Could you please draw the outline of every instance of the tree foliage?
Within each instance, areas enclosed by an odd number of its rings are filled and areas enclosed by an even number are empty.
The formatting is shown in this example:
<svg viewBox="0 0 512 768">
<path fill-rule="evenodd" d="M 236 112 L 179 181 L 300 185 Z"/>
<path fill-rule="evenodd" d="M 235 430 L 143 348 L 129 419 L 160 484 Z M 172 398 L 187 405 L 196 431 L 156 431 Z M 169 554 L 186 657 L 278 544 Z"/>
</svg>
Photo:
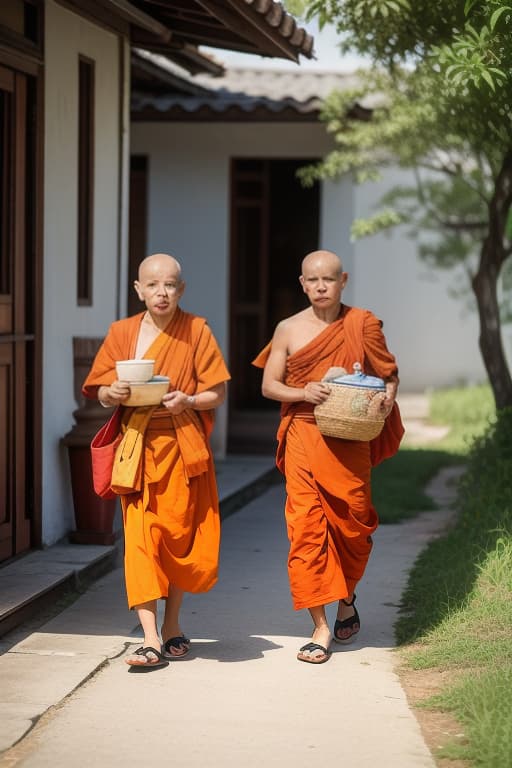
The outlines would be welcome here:
<svg viewBox="0 0 512 768">
<path fill-rule="evenodd" d="M 475 295 L 480 318 L 480 347 L 498 407 L 512 405 L 512 381 L 502 345 L 501 322 L 511 316 L 504 302 L 505 288 L 512 280 L 510 211 L 512 198 L 512 1 L 488 0 L 297 0 L 307 18 L 317 17 L 319 24 L 333 23 L 340 34 L 340 51 L 356 51 L 371 58 L 374 67 L 360 72 L 358 86 L 350 91 L 333 93 L 325 102 L 322 117 L 336 145 L 320 164 L 303 170 L 304 183 L 351 173 L 358 182 L 376 179 L 387 165 L 412 169 L 416 183 L 408 188 L 395 188 L 381 201 L 383 206 L 371 219 L 353 222 L 353 237 L 368 235 L 406 221 L 414 233 L 430 232 L 420 245 L 420 253 L 434 265 L 445 267 L 463 266 Z"/>
</svg>

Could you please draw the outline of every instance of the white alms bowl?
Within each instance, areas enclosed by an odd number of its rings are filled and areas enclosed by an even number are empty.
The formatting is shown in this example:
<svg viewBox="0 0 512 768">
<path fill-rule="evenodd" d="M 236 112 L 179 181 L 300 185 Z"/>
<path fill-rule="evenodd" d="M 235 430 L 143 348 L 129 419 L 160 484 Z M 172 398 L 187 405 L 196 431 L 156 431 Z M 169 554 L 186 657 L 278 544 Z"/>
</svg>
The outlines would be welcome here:
<svg viewBox="0 0 512 768">
<path fill-rule="evenodd" d="M 132 359 L 128 360 L 116 361 L 116 371 L 118 380 L 130 383 L 143 383 L 149 381 L 153 376 L 155 360 L 145 359 Z"/>
<path fill-rule="evenodd" d="M 155 376 L 149 381 L 142 383 L 130 383 L 130 395 L 127 400 L 123 401 L 123 405 L 134 407 L 143 406 L 158 405 L 161 401 L 164 395 L 168 392 L 169 388 L 170 378 L 163 376 Z"/>
</svg>

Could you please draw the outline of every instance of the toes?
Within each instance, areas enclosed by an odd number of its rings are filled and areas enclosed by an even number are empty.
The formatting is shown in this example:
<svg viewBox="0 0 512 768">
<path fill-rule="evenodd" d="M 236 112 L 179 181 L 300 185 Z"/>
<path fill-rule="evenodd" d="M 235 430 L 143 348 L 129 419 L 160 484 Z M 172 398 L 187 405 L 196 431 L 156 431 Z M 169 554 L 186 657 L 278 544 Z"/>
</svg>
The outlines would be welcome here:
<svg viewBox="0 0 512 768">
<path fill-rule="evenodd" d="M 165 663 L 162 656 L 157 650 L 150 646 L 148 647 L 141 647 L 124 660 L 129 666 L 137 666 L 144 667 L 159 666 Z"/>
</svg>

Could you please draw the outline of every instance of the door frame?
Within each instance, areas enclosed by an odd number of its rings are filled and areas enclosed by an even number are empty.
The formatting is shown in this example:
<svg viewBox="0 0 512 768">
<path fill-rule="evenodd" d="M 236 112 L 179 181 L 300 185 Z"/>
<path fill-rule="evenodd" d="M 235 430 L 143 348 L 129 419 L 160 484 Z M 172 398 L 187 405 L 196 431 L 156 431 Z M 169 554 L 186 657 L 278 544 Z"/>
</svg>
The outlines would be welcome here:
<svg viewBox="0 0 512 768">
<path fill-rule="evenodd" d="M 12 71 L 15 79 L 26 91 L 25 107 L 27 119 L 25 123 L 32 125 L 30 151 L 24 158 L 16 151 L 14 165 L 18 164 L 18 172 L 24 172 L 24 183 L 29 179 L 30 189 L 15 190 L 13 205 L 13 245 L 16 263 L 20 260 L 22 273 L 16 287 L 18 303 L 26 304 L 23 317 L 16 317 L 12 342 L 30 339 L 33 347 L 24 375 L 25 381 L 12 381 L 13 388 L 24 393 L 16 399 L 14 391 L 12 399 L 18 418 L 25 426 L 25 445 L 23 451 L 11 459 L 15 463 L 23 462 L 23 484 L 15 477 L 11 495 L 13 516 L 18 516 L 18 527 L 28 526 L 20 541 L 13 540 L 11 556 L 22 554 L 32 548 L 40 547 L 42 540 L 42 402 L 43 309 L 42 302 L 43 293 L 44 155 L 44 118 L 43 63 L 18 51 L 2 48 L 0 52 L 0 67 Z M 28 279 L 25 273 L 26 263 L 32 264 Z M 8 333 L 2 340 L 9 343 Z M 16 136 L 12 140 L 16 147 Z M 22 333 L 16 332 L 21 327 Z"/>
</svg>

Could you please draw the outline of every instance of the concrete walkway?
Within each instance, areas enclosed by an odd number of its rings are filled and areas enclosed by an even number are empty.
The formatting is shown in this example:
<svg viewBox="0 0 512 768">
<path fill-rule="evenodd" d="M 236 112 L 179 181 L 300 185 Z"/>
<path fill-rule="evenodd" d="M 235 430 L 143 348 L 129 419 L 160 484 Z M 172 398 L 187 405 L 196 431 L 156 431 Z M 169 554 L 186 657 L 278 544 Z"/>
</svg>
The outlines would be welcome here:
<svg viewBox="0 0 512 768">
<path fill-rule="evenodd" d="M 78 545 L 64 541 L 43 550 L 35 550 L 0 568 L 0 638 L 15 627 L 30 620 L 35 614 L 54 610 L 56 602 L 66 599 L 70 592 L 85 589 L 92 581 L 111 570 L 118 560 L 122 542 L 120 508 L 113 528 L 119 532 L 119 541 L 112 546 Z M 269 478 L 277 474 L 273 456 L 232 455 L 216 464 L 217 481 L 222 519 L 226 518 L 247 501 L 259 494 L 268 484 Z M 0 642 L 0 651 L 6 645 Z"/>
<path fill-rule="evenodd" d="M 122 571 L 119 567 L 90 586 L 78 600 L 38 627 L 27 623 L 4 637 L 0 662 L 0 751 L 0 766 L 100 767 L 173 764 L 180 767 L 310 766 L 313 761 L 333 761 L 363 768 L 378 766 L 398 768 L 432 768 L 434 764 L 394 671 L 393 626 L 409 569 L 426 542 L 443 529 L 450 511 L 450 474 L 437 479 L 434 491 L 445 507 L 403 524 L 379 528 L 370 564 L 357 594 L 363 628 L 352 646 L 333 646 L 333 656 L 325 665 L 315 666 L 296 662 L 295 654 L 311 633 L 308 613 L 292 611 L 286 572 L 287 542 L 282 513 L 284 494 L 282 484 L 274 485 L 224 521 L 219 584 L 209 594 L 185 597 L 182 628 L 192 637 L 194 653 L 162 669 L 133 673 L 121 658 L 139 645 L 141 637 L 135 615 L 127 610 Z M 255 463 L 238 459 L 238 468 L 218 474 L 224 500 L 247 487 Z M 273 461 L 258 456 L 260 476 L 267 473 Z M 235 482 L 246 472 L 245 485 Z M 227 475 L 235 479 L 229 492 Z"/>
</svg>

